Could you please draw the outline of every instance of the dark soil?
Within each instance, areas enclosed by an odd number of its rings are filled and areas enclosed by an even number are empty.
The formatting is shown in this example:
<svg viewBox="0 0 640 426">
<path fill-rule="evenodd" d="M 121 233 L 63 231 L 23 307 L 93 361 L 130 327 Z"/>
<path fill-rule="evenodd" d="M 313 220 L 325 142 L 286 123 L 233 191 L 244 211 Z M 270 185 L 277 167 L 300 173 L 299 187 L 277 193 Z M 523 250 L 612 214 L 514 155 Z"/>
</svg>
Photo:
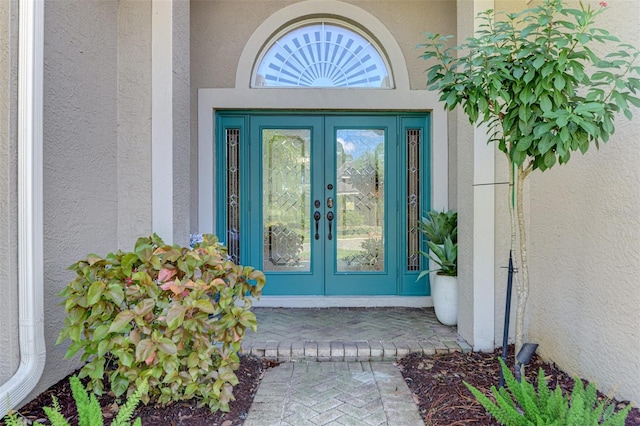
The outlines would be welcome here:
<svg viewBox="0 0 640 426">
<path fill-rule="evenodd" d="M 498 383 L 499 377 L 498 350 L 494 353 L 456 353 L 431 356 L 412 354 L 400 360 L 398 364 L 419 408 L 426 424 L 435 426 L 444 425 L 495 425 L 496 423 L 475 400 L 463 384 L 463 380 L 488 393 L 491 386 Z M 197 408 L 197 401 L 182 402 L 162 407 L 151 404 L 139 407 L 133 417 L 140 417 L 144 426 L 230 426 L 243 425 L 264 370 L 277 364 L 242 355 L 240 368 L 236 373 L 240 382 L 234 389 L 235 401 L 230 404 L 230 413 L 213 413 L 206 407 Z M 67 378 L 65 378 L 18 411 L 29 421 L 37 420 L 44 424 L 49 424 L 40 407 L 51 405 L 51 395 L 56 395 L 66 417 L 73 426 L 77 425 L 77 417 Z M 554 365 L 544 363 L 535 356 L 526 371 L 528 380 L 535 383 L 539 366 L 543 368 L 550 387 L 555 388 L 558 384 L 565 392 L 570 392 L 574 381 Z M 117 410 L 114 398 L 106 395 L 99 399 L 106 418 L 112 418 Z M 626 426 L 640 426 L 640 410 L 634 408 L 628 417 Z M 619 409 L 628 404 L 613 400 Z"/>
<path fill-rule="evenodd" d="M 427 425 L 437 426 L 442 425 L 496 425 L 497 423 L 475 399 L 462 382 L 465 381 L 489 395 L 491 386 L 499 384 L 499 363 L 497 359 L 501 353 L 501 348 L 493 353 L 456 353 L 427 356 L 419 354 L 412 354 L 400 360 L 399 365 L 406 382 L 414 395 L 414 398 Z M 557 385 L 567 394 L 571 393 L 574 383 L 573 379 L 552 364 L 542 362 L 535 354 L 525 371 L 528 382 L 536 384 L 539 367 L 543 369 L 549 387 L 555 389 Z M 634 407 L 627 417 L 626 426 L 640 426 L 640 410 Z M 618 409 L 626 407 L 628 403 L 611 400 Z M 508 362 L 514 355 L 509 354 Z M 605 399 L 604 394 L 599 397 Z"/>
<path fill-rule="evenodd" d="M 235 372 L 240 382 L 234 389 L 235 401 L 230 402 L 230 411 L 212 413 L 208 407 L 198 407 L 198 401 L 184 401 L 165 406 L 158 406 L 151 403 L 145 406 L 141 404 L 134 414 L 133 419 L 140 416 L 143 426 L 232 426 L 242 425 L 252 403 L 256 391 L 265 369 L 271 367 L 275 363 L 248 356 L 241 356 L 240 368 Z M 51 406 L 51 395 L 55 395 L 59 402 L 64 416 L 72 426 L 77 426 L 77 415 L 67 376 L 19 410 L 20 414 L 30 421 L 38 420 L 41 424 L 50 425 L 42 410 L 42 406 Z M 111 418 L 117 414 L 118 406 L 114 397 L 105 393 L 99 400 L 106 420 L 104 424 L 109 424 Z M 5 424 L 0 420 L 0 426 Z"/>
</svg>

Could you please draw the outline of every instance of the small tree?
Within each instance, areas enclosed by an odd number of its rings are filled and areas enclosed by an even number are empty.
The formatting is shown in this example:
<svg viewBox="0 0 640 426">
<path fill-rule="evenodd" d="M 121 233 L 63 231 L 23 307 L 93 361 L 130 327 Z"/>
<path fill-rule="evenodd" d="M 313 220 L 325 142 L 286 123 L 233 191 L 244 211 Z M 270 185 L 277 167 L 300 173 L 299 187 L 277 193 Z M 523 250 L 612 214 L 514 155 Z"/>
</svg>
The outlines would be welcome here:
<svg viewBox="0 0 640 426">
<path fill-rule="evenodd" d="M 521 347 L 524 337 L 524 316 L 529 287 L 523 195 L 525 179 L 535 170 L 545 171 L 557 164 L 567 163 L 573 151 L 586 153 L 592 144 L 598 148 L 600 141 L 607 142 L 614 131 L 614 116 L 621 112 L 630 120 L 632 116 L 631 106 L 640 107 L 640 68 L 634 64 L 640 54 L 632 45 L 624 44 L 605 30 L 593 27 L 596 17 L 602 13 L 607 5 L 604 1 L 597 10 L 580 3 L 580 9 L 565 8 L 562 0 L 545 0 L 543 5 L 514 14 L 499 14 L 497 19 L 492 9 L 480 14 L 481 23 L 479 31 L 460 46 L 445 48 L 446 42 L 451 36 L 428 33 L 423 59 L 437 61 L 427 69 L 428 89 L 439 91 L 447 109 L 452 110 L 460 104 L 471 123 L 487 123 L 489 127 L 489 142 L 495 142 L 509 160 L 511 189 L 510 198 L 511 246 L 513 251 L 518 236 L 521 279 L 517 281 L 516 354 Z M 607 51 L 606 56 L 601 56 L 597 51 Z"/>
</svg>

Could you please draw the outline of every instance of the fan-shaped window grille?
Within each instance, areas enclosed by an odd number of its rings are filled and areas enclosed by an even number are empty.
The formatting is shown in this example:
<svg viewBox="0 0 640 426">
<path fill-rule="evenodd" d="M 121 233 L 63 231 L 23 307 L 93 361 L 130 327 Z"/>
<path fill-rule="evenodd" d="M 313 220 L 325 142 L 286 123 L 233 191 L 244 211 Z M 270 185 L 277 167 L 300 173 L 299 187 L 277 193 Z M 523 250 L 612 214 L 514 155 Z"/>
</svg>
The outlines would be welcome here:
<svg viewBox="0 0 640 426">
<path fill-rule="evenodd" d="M 252 87 L 317 87 L 340 88 L 392 88 L 391 76 L 387 64 L 373 40 L 351 28 L 326 21 L 307 23 L 285 32 L 272 43 L 261 57 L 254 75 Z"/>
</svg>

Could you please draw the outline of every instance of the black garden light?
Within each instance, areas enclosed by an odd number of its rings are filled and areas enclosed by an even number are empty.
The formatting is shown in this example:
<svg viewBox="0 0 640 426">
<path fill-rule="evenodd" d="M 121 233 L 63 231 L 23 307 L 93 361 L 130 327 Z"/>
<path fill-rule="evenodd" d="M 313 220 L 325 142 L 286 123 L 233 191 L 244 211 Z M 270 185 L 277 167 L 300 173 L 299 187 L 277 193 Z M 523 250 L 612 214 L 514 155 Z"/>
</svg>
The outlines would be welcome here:
<svg viewBox="0 0 640 426">
<path fill-rule="evenodd" d="M 536 351 L 538 344 L 536 343 L 524 343 L 521 349 L 518 353 L 516 357 L 515 372 L 515 377 L 518 382 L 522 381 L 521 380 L 521 369 L 523 365 L 527 365 L 531 360 Z"/>
</svg>

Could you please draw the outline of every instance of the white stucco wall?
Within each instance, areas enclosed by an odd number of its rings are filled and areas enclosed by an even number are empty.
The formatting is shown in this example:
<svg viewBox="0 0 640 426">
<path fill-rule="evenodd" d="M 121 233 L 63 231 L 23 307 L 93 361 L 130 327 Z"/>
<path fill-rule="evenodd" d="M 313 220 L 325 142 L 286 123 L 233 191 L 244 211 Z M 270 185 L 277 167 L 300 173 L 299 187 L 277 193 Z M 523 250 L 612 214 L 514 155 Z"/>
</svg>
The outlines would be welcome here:
<svg viewBox="0 0 640 426">
<path fill-rule="evenodd" d="M 540 354 L 553 360 L 566 371 L 596 382 L 605 393 L 613 392 L 618 397 L 640 404 L 640 290 L 637 283 L 640 272 L 640 147 L 640 109 L 635 108 L 632 122 L 620 116 L 616 122 L 616 133 L 607 144 L 602 144 L 599 151 L 593 149 L 584 156 L 576 154 L 567 166 L 558 167 L 541 174 L 532 175 L 530 185 L 530 220 L 531 298 L 529 304 L 529 338 L 540 343 Z M 606 28 L 623 40 L 640 47 L 640 20 L 628 18 L 640 16 L 640 3 L 634 0 L 609 1 L 609 9 L 600 17 L 598 26 Z"/>
<path fill-rule="evenodd" d="M 543 173 L 535 172 L 530 176 L 525 209 L 529 223 L 528 229 L 531 291 L 527 307 L 528 341 L 540 343 L 538 353 L 545 359 L 555 362 L 566 372 L 596 382 L 600 390 L 640 404 L 640 293 L 638 278 L 640 270 L 640 148 L 637 142 L 640 138 L 640 110 L 635 108 L 633 122 L 621 117 L 616 122 L 616 134 L 598 151 L 594 148 L 584 156 L 576 152 L 568 165 L 555 167 Z M 623 40 L 640 47 L 640 20 L 629 17 L 640 17 L 640 3 L 634 0 L 613 0 L 598 20 L 597 26 L 608 29 Z M 501 257 L 496 257 L 496 301 L 503 291 L 498 289 L 507 278 L 503 271 L 500 277 Z M 496 198 L 496 222 L 508 220 L 502 194 Z M 509 231 L 496 228 L 497 256 L 509 247 L 502 242 Z M 497 0 L 497 9 L 513 10 L 515 2 Z M 505 176 L 502 163 L 497 163 L 496 174 Z M 496 315 L 496 334 L 501 333 L 502 328 Z M 496 312 L 505 308 L 502 301 L 496 303 Z M 599 9 L 598 1 L 586 2 Z"/>
<path fill-rule="evenodd" d="M 117 85 L 118 152 L 117 165 L 118 193 L 118 248 L 125 250 L 132 249 L 137 238 L 151 234 L 151 164 L 149 160 L 151 156 L 151 19 L 152 7 L 151 2 L 132 0 L 120 0 L 118 8 L 117 45 L 117 64 L 118 68 Z"/>
<path fill-rule="evenodd" d="M 174 233 L 173 238 L 174 244 L 189 245 L 189 240 L 191 213 L 191 160 L 190 128 L 191 124 L 190 95 L 190 4 L 189 0 L 175 0 L 173 6 L 172 46 L 173 80 L 173 201 Z M 197 186 L 197 181 L 193 184 Z"/>
<path fill-rule="evenodd" d="M 44 163 L 44 261 L 45 333 L 47 352 L 47 365 L 34 395 L 58 380 L 78 366 L 77 362 L 63 360 L 67 345 L 55 346 L 55 341 L 64 321 L 65 314 L 57 294 L 74 276 L 65 268 L 90 253 L 106 254 L 117 247 L 118 192 L 117 165 L 117 25 L 117 2 L 96 2 L 60 0 L 45 2 L 44 55 L 44 109 L 43 113 L 44 145 L 43 159 Z"/>
<path fill-rule="evenodd" d="M 0 347 L 2 351 L 0 358 L 0 384 L 8 380 L 18 368 L 19 360 L 19 349 L 17 327 L 18 314 L 17 283 L 17 142 L 16 134 L 17 78 L 16 72 L 17 50 L 17 3 L 4 1 L 0 5 L 0 292 L 3 296 L 0 301 L 0 322 L 3 326 L 0 335 Z"/>
</svg>

